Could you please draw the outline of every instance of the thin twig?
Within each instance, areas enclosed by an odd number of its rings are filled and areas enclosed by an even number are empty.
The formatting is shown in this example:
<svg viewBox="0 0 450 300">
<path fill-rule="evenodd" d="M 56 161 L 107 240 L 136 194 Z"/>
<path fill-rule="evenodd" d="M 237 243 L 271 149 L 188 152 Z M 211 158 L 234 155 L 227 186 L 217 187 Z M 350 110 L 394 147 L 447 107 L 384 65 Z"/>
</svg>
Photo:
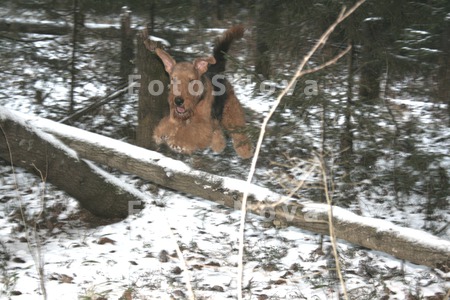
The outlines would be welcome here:
<svg viewBox="0 0 450 300">
<path fill-rule="evenodd" d="M 273 106 L 263 121 L 253 157 L 250 168 L 247 180 L 247 184 L 242 197 L 241 216 L 239 232 L 239 244 L 237 284 L 237 295 L 239 300 L 242 300 L 243 274 L 243 262 L 245 237 L 244 236 L 247 207 L 247 202 L 249 191 L 249 185 L 253 178 L 256 168 L 256 164 L 258 159 L 266 129 L 268 123 L 283 98 L 291 89 L 299 78 L 305 74 L 304 68 L 306 64 L 317 50 L 326 43 L 329 37 L 339 23 L 346 19 L 350 15 L 362 4 L 366 1 L 364 0 L 360 0 L 351 8 L 347 11 L 343 8 L 337 19 L 328 29 L 303 59 L 294 75 L 288 84 L 278 96 Z M 317 71 L 324 68 L 330 64 L 326 63 L 314 69 Z"/>
<path fill-rule="evenodd" d="M 322 155 L 319 156 L 318 159 L 320 163 L 320 167 L 322 172 L 322 178 L 324 187 L 323 188 L 325 193 L 325 197 L 328 205 L 328 216 L 329 234 L 335 260 L 336 272 L 338 275 L 341 287 L 344 295 L 344 299 L 348 300 L 348 296 L 346 286 L 343 277 L 340 264 L 337 248 L 336 235 L 335 237 L 333 218 L 333 212 L 332 197 L 329 190 L 328 186 L 328 182 L 327 169 L 324 159 Z"/>
<path fill-rule="evenodd" d="M 45 284 L 44 259 L 41 250 L 41 245 L 36 226 L 34 229 L 34 237 L 36 244 L 36 253 L 33 249 L 31 243 L 31 237 L 28 228 L 24 210 L 23 209 L 23 203 L 22 198 L 19 192 L 19 187 L 14 165 L 12 151 L 9 142 L 8 137 L 0 123 L 0 131 L 3 133 L 8 151 L 11 168 L 15 187 L 16 196 L 19 202 L 19 208 L 25 229 L 25 233 L 27 241 L 27 246 L 30 253 L 35 263 L 36 270 L 39 276 L 39 281 L 42 294 L 44 300 L 48 299 L 47 298 L 47 292 Z M 38 170 L 42 177 L 42 173 Z"/>
<path fill-rule="evenodd" d="M 176 238 L 171 228 L 169 221 L 166 216 L 165 220 L 166 222 L 166 227 L 169 235 L 171 239 L 174 243 L 174 247 L 181 264 L 181 266 L 183 270 L 183 276 L 185 277 L 186 285 L 187 290 L 189 299 L 192 300 L 196 300 L 195 295 L 192 287 L 190 274 L 187 263 L 179 246 Z"/>
</svg>

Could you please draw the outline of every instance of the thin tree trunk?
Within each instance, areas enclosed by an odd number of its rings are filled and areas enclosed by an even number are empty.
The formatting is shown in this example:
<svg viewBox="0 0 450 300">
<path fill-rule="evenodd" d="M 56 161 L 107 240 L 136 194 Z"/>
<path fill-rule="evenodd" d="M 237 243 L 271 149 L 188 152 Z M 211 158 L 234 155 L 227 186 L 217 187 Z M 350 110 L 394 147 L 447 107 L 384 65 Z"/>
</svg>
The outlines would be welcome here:
<svg viewBox="0 0 450 300">
<path fill-rule="evenodd" d="M 367 104 L 374 104 L 380 98 L 380 79 L 382 72 L 382 63 L 380 60 L 380 45 L 376 43 L 382 38 L 379 37 L 383 34 L 382 29 L 383 24 L 381 20 L 374 19 L 372 20 L 366 20 L 363 24 L 363 43 L 361 53 L 361 75 L 359 85 L 359 94 L 360 100 Z"/>
<path fill-rule="evenodd" d="M 133 65 L 132 61 L 134 57 L 134 42 L 133 38 L 134 38 L 133 32 L 131 28 L 131 12 L 127 6 L 122 7 L 122 11 L 120 20 L 121 24 L 121 48 L 120 71 L 120 75 L 123 81 L 124 82 L 128 82 L 128 75 L 132 74 L 134 65 Z"/>
<path fill-rule="evenodd" d="M 352 47 L 347 57 L 347 98 L 346 105 L 344 113 L 344 128 L 341 136 L 340 143 L 340 148 L 341 158 L 345 172 L 346 173 L 344 177 L 345 182 L 350 183 L 350 175 L 353 163 L 352 159 L 353 151 L 353 135 L 352 116 L 352 112 L 354 108 L 353 103 L 354 70 L 354 51 L 353 42 L 349 40 L 349 45 Z"/>
<path fill-rule="evenodd" d="M 149 4 L 149 21 L 147 24 L 147 28 L 148 32 L 150 35 L 153 34 L 155 26 L 155 13 L 156 7 L 155 0 L 151 0 Z"/>
<path fill-rule="evenodd" d="M 277 13 L 279 4 L 277 2 L 268 0 L 263 0 L 259 5 L 257 11 L 256 41 L 256 56 L 255 71 L 257 74 L 261 74 L 264 78 L 269 78 L 272 70 L 269 45 L 271 43 L 270 38 L 274 39 L 275 35 L 273 31 L 276 30 L 277 26 L 279 22 Z"/>
<path fill-rule="evenodd" d="M 448 124 L 449 128 L 450 126 L 450 65 L 450 20 L 447 19 L 444 23 L 441 35 L 441 55 L 439 60 L 438 81 L 438 99 L 447 104 Z"/>
<path fill-rule="evenodd" d="M 79 7 L 78 0 L 73 0 L 73 19 L 72 41 L 72 45 L 71 68 L 71 76 L 70 93 L 69 98 L 70 96 L 69 114 L 72 114 L 74 110 L 75 102 L 76 75 L 77 71 L 76 67 L 78 39 L 78 34 L 79 20 L 78 22 L 79 14 Z"/>
</svg>

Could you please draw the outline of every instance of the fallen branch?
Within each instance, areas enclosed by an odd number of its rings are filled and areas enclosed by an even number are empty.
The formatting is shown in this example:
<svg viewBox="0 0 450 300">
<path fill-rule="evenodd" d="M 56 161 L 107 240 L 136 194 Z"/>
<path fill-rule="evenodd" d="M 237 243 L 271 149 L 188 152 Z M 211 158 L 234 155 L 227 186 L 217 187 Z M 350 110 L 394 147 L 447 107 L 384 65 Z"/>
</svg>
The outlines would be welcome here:
<svg viewBox="0 0 450 300">
<path fill-rule="evenodd" d="M 30 33 L 52 35 L 66 35 L 72 32 L 73 26 L 69 24 L 64 23 L 50 22 L 24 22 L 12 20 L 0 20 L 0 31 L 11 32 Z M 106 24 L 102 26 L 97 24 L 91 28 L 87 23 L 82 33 L 83 34 L 93 33 L 103 37 L 116 38 L 120 38 L 121 34 L 120 25 L 114 25 Z M 137 29 L 132 29 L 133 31 L 137 31 Z"/>
<path fill-rule="evenodd" d="M 81 117 L 93 111 L 101 106 L 106 104 L 130 91 L 133 87 L 137 85 L 138 82 L 133 82 L 127 86 L 120 89 L 110 94 L 103 98 L 97 100 L 84 108 L 83 108 L 64 118 L 59 121 L 61 123 L 67 124 L 74 121 L 78 120 Z"/>
<path fill-rule="evenodd" d="M 15 21 L 0 20 L 0 31 L 12 32 L 31 33 L 41 34 L 58 35 L 65 35 L 71 33 L 71 26 L 67 25 L 68 24 L 50 23 L 37 22 L 35 23 Z"/>
</svg>

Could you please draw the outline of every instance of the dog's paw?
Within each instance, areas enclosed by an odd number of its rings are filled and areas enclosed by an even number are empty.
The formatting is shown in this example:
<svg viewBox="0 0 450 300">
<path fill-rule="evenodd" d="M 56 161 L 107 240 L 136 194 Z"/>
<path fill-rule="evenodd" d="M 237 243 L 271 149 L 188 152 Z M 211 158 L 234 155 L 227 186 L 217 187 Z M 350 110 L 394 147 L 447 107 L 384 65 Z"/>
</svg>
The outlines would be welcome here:
<svg viewBox="0 0 450 300">
<path fill-rule="evenodd" d="M 180 145 L 173 144 L 171 143 L 166 144 L 170 147 L 170 149 L 174 151 L 174 152 L 181 153 L 186 153 L 186 152 L 185 148 Z"/>
<path fill-rule="evenodd" d="M 155 136 L 154 134 L 153 139 L 157 145 L 159 145 L 163 143 L 167 138 L 166 136 L 156 135 Z"/>
<path fill-rule="evenodd" d="M 226 146 L 226 141 L 222 131 L 220 130 L 215 130 L 213 133 L 212 139 L 210 147 L 215 153 L 221 153 L 224 149 Z"/>
<path fill-rule="evenodd" d="M 189 155 L 193 153 L 196 149 L 188 146 L 189 145 L 185 145 L 178 143 L 177 143 L 174 141 L 169 141 L 171 142 L 167 142 L 167 144 L 170 148 L 172 150 L 175 152 L 183 154 L 187 154 Z"/>
</svg>

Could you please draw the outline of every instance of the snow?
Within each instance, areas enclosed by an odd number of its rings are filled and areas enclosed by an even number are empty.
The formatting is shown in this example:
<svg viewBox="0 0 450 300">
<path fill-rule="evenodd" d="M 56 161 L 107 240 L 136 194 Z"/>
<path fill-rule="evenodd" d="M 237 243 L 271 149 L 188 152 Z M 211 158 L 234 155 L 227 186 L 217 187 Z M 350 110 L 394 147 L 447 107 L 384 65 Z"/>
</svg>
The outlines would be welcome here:
<svg viewBox="0 0 450 300">
<path fill-rule="evenodd" d="M 27 299 L 28 295 L 39 293 L 38 278 L 31 253 L 40 247 L 45 265 L 46 287 L 49 299 L 77 299 L 81 296 L 98 296 L 103 294 L 111 298 L 118 298 L 129 288 L 133 288 L 139 297 L 167 297 L 185 290 L 185 274 L 174 271 L 180 267 L 180 260 L 173 256 L 175 242 L 180 245 L 187 263 L 191 279 L 196 287 L 196 295 L 224 299 L 234 295 L 237 254 L 236 244 L 239 220 L 239 213 L 201 199 L 193 199 L 167 191 L 162 191 L 156 195 L 130 187 L 131 183 L 125 183 L 123 174 L 119 179 L 90 164 L 101 174 L 109 177 L 112 182 L 130 190 L 146 202 L 146 208 L 121 222 L 90 229 L 68 218 L 76 205 L 73 199 L 68 200 L 68 211 L 58 216 L 61 228 L 47 232 L 47 237 L 39 235 L 38 240 L 29 240 L 31 252 L 24 243 L 11 242 L 7 247 L 14 247 L 14 256 L 24 260 L 25 264 L 13 263 L 13 268 L 21 274 L 15 285 L 22 294 L 14 299 Z M 336 297 L 336 293 L 324 288 L 316 290 L 315 286 L 329 285 L 318 280 L 315 274 L 327 278 L 328 258 L 314 255 L 317 248 L 317 241 L 315 236 L 296 228 L 277 229 L 273 228 L 264 229 L 267 218 L 249 215 L 245 241 L 249 250 L 244 275 L 244 283 L 252 286 L 252 293 L 284 298 L 303 296 L 307 298 L 332 299 Z M 123 151 L 143 160 L 151 159 L 166 167 L 171 172 L 198 172 L 183 163 L 140 148 L 64 125 L 27 114 L 15 113 L 1 109 L 1 120 L 8 116 L 16 119 L 25 118 L 28 126 L 45 130 L 51 129 L 64 135 L 99 143 L 106 143 L 117 151 Z M 424 232 L 397 226 L 387 221 L 360 217 L 346 210 L 336 207 L 333 211 L 335 217 L 343 222 L 349 221 L 403 235 L 412 241 L 416 241 L 450 252 L 450 242 L 444 241 Z M 358 265 L 357 260 L 367 263 L 367 258 L 379 265 L 371 266 L 381 272 L 387 272 L 385 268 L 399 268 L 400 262 L 386 255 L 374 251 L 355 256 L 350 260 L 352 265 Z M 266 188 L 249 185 L 250 190 L 259 199 L 277 199 L 277 195 Z M 328 211 L 325 204 L 303 203 L 303 211 L 312 216 Z M 353 280 L 348 283 L 355 291 L 361 287 L 377 290 L 377 284 L 367 285 L 364 277 L 352 275 Z M 38 211 L 41 197 L 31 197 L 22 202 L 27 212 Z M 443 283 L 434 275 L 428 274 L 425 280 L 432 283 L 425 292 L 433 295 Z M 224 187 L 232 189 L 245 189 L 241 180 L 224 178 Z M 420 285 L 422 279 L 414 277 L 416 266 L 408 265 L 405 269 L 414 284 Z M 14 227 L 14 223 L 7 221 L 11 216 L 0 219 L 0 229 L 5 233 Z M 385 281 L 391 290 L 406 290 L 405 285 L 397 281 Z M 306 276 L 289 271 L 298 259 Z M 354 250 L 342 243 L 340 253 L 345 257 Z M 11 231 L 8 235 L 13 241 L 18 240 L 24 233 Z M 166 263 L 159 258 L 163 250 L 170 254 Z M 50 188 L 45 192 L 56 197 L 61 193 Z M 99 243 L 104 238 L 108 238 L 111 242 Z M 30 226 L 28 237 L 34 236 Z"/>
<path fill-rule="evenodd" d="M 372 22 L 376 21 L 375 22 L 381 21 L 384 19 L 381 17 L 368 17 L 370 18 L 366 18 L 362 21 L 365 22 Z"/>
<path fill-rule="evenodd" d="M 444 240 L 426 232 L 419 230 L 398 226 L 389 221 L 378 219 L 359 216 L 348 210 L 338 207 L 333 207 L 333 215 L 338 222 L 349 223 L 359 225 L 362 227 L 368 227 L 373 228 L 378 232 L 389 232 L 395 236 L 401 237 L 405 240 L 427 246 L 431 249 L 438 249 L 442 251 L 450 253 L 450 240 Z M 318 203 L 306 203 L 302 211 L 306 214 L 314 218 L 317 215 L 322 215 L 328 212 L 329 208 L 327 205 Z"/>
<path fill-rule="evenodd" d="M 67 153 L 69 155 L 78 160 L 78 156 L 76 152 L 72 149 L 61 142 L 52 135 L 47 134 L 41 131 L 35 130 L 34 131 L 33 127 L 28 125 L 26 121 L 24 123 L 24 119 L 19 116 L 23 115 L 23 114 L 11 111 L 4 108 L 0 107 L 0 120 L 5 120 L 9 119 L 25 127 L 29 131 L 35 134 L 41 138 L 41 139 L 45 140 L 50 144 L 52 144 L 55 148 L 60 149 Z M 22 141 L 26 146 L 26 143 L 30 143 L 32 141 Z"/>
<path fill-rule="evenodd" d="M 142 201 L 143 203 L 148 197 L 148 196 L 138 190 L 134 188 L 128 184 L 125 183 L 121 180 L 100 168 L 93 163 L 88 160 L 85 160 L 85 161 L 93 171 L 100 175 L 104 178 L 110 183 L 121 188 L 122 190 L 126 191 Z"/>
<path fill-rule="evenodd" d="M 130 190 L 147 204 L 144 209 L 119 222 L 111 224 L 93 224 L 79 217 L 80 210 L 77 201 L 18 167 L 13 175 L 9 164 L 0 164 L 0 232 L 2 244 L 11 256 L 4 267 L 0 267 L 0 295 L 7 296 L 10 291 L 20 291 L 22 295 L 10 296 L 14 299 L 40 299 L 38 263 L 33 257 L 41 248 L 45 284 L 49 299 L 97 299 L 101 296 L 116 300 L 128 289 L 133 290 L 133 299 L 183 299 L 182 292 L 186 295 L 185 272 L 176 272 L 177 267 L 182 269 L 181 261 L 174 255 L 175 243 L 182 249 L 196 295 L 199 299 L 225 299 L 236 298 L 236 273 L 238 232 L 240 213 L 205 200 L 159 188 L 155 191 L 152 184 L 117 172 L 113 175 L 91 164 L 98 171 L 120 186 Z M 263 299 L 265 294 L 269 299 L 337 299 L 339 289 L 332 267 L 333 259 L 328 238 L 324 237 L 323 247 L 319 250 L 319 236 L 294 227 L 274 228 L 268 218 L 248 214 L 246 229 L 246 256 L 244 284 L 249 286 L 244 299 Z M 339 240 L 338 249 L 348 290 L 352 299 L 376 299 L 386 296 L 391 299 L 434 296 L 449 290 L 448 273 L 401 261 L 383 253 L 360 248 Z M 0 104 L 21 112 L 16 112 L 0 109 L 0 118 L 26 119 L 27 128 L 76 156 L 78 155 L 56 138 L 33 128 L 57 130 L 59 134 L 108 146 L 142 161 L 156 162 L 166 170 L 166 176 L 173 176 L 176 172 L 208 175 L 180 161 L 102 136 L 88 134 L 84 131 L 65 125 L 54 126 L 53 122 L 33 116 L 33 112 L 47 117 L 48 111 L 30 100 L 31 94 L 20 94 L 10 80 L 3 85 L 9 100 L 0 99 Z M 415 212 L 412 205 L 422 199 L 409 198 L 404 211 L 394 211 L 387 195 L 380 204 L 367 199 L 360 200 L 361 215 L 387 218 L 413 228 L 423 228 L 423 213 Z M 363 218 L 346 210 L 335 208 L 333 213 L 337 219 L 400 233 L 409 239 L 448 251 L 450 245 L 425 232 L 398 226 L 384 220 Z M 254 93 L 256 82 L 236 77 L 233 73 L 232 83 L 240 100 L 256 112 L 255 124 L 269 110 L 274 95 L 269 96 L 259 89 Z M 40 80 L 43 71 L 33 65 L 28 66 L 24 65 L 23 72 L 32 80 L 32 85 L 52 94 L 47 106 L 61 106 L 68 93 L 65 77 L 57 73 L 50 81 Z M 218 175 L 224 187 L 242 191 L 247 187 L 257 200 L 275 200 L 280 196 L 267 188 Z M 432 124 L 434 118 L 426 110 L 435 104 L 405 98 L 392 100 L 414 108 L 408 115 L 416 115 Z M 108 86 L 104 84 L 84 82 L 86 97 L 104 94 Z M 423 143 L 438 145 L 428 150 L 448 156 L 448 143 L 424 136 Z M 302 202 L 304 209 L 312 217 L 328 210 L 326 205 Z M 47 51 L 45 57 L 58 58 L 64 57 L 66 53 Z M 96 116 L 93 123 L 101 126 L 109 116 Z M 44 204 L 48 216 L 55 216 L 55 220 L 39 218 Z M 304 130 L 304 139 L 315 140 L 315 132 Z M 172 27 L 174 31 L 188 33 L 191 27 Z M 162 262 L 159 256 L 163 250 L 169 254 L 167 262 Z M 35 44 L 37 48 L 47 47 L 50 42 L 40 41 Z M 269 175 L 269 167 L 263 167 L 257 171 Z M 450 164 L 448 158 L 440 165 L 447 169 Z M 114 243 L 98 243 L 103 238 L 111 239 Z M 88 26 L 115 26 L 115 24 L 88 24 Z M 29 222 L 24 222 L 20 216 L 21 209 Z M 224 29 L 210 29 L 213 36 Z M 129 113 L 135 109 L 131 107 L 117 114 Z M 279 83 L 273 82 L 269 85 L 280 89 Z M 372 184 L 369 178 L 359 184 Z M 11 279 L 11 285 L 5 285 L 5 278 Z M 330 91 L 337 97 L 343 92 Z M 294 117 L 289 110 L 284 115 Z M 443 216 L 444 224 L 449 217 Z"/>
<path fill-rule="evenodd" d="M 159 42 L 166 47 L 171 47 L 171 46 L 170 42 L 166 40 L 159 37 L 154 36 L 150 35 L 148 38 L 153 41 L 158 42 Z"/>
</svg>

